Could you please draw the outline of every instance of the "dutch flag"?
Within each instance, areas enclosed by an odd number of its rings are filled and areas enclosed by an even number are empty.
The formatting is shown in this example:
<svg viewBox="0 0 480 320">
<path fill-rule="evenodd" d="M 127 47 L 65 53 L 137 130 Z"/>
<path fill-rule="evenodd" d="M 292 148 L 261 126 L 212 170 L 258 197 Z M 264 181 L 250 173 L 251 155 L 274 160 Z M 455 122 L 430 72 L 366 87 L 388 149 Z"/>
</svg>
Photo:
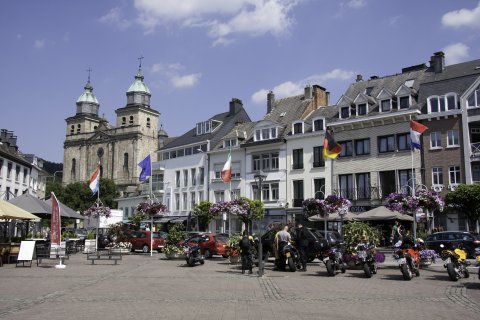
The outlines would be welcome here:
<svg viewBox="0 0 480 320">
<path fill-rule="evenodd" d="M 421 135 L 424 131 L 428 130 L 428 127 L 424 126 L 424 125 L 412 120 L 410 122 L 410 128 L 411 146 L 412 150 L 417 149 L 421 149 Z"/>
<path fill-rule="evenodd" d="M 93 193 L 93 194 L 97 193 L 99 189 L 100 180 L 100 164 L 98 164 L 97 168 L 91 176 L 89 182 L 89 186 Z"/>
</svg>

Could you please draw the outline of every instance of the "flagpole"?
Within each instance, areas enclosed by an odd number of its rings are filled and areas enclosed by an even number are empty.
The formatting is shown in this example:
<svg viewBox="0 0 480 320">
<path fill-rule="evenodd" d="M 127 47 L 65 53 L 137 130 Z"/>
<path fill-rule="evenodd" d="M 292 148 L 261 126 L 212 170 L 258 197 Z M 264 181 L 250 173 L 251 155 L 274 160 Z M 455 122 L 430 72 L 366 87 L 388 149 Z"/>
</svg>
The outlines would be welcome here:
<svg viewBox="0 0 480 320">
<path fill-rule="evenodd" d="M 149 152 L 150 160 L 150 169 L 149 186 L 150 200 L 150 204 L 154 203 L 153 202 L 153 198 L 152 175 L 153 175 L 152 168 L 151 154 Z M 152 258 L 153 254 L 153 215 L 151 215 L 150 235 L 150 255 Z"/>
<path fill-rule="evenodd" d="M 229 211 L 228 213 L 228 231 L 229 237 L 231 234 L 231 216 Z M 232 180 L 231 177 L 229 183 L 230 201 L 234 200 L 231 198 L 233 197 L 232 190 Z M 229 149 L 230 158 L 231 160 L 231 154 L 232 148 L 230 144 L 230 151 Z M 233 169 L 231 165 L 231 167 L 231 172 Z"/>
<path fill-rule="evenodd" d="M 412 182 L 412 189 L 413 197 L 417 196 L 416 195 L 415 186 L 415 182 L 416 178 L 414 168 L 414 148 L 411 140 L 411 162 Z M 414 243 L 416 243 L 416 241 L 417 215 L 416 210 L 413 214 L 413 233 Z M 409 127 L 411 124 L 412 118 L 410 114 L 409 119 L 410 117 Z"/>
<path fill-rule="evenodd" d="M 100 205 L 100 172 L 101 160 L 100 157 L 97 165 L 98 175 L 98 182 L 97 199 L 97 209 Z M 98 242 L 99 224 L 100 217 L 101 216 L 97 215 L 96 228 L 96 237 L 95 246 L 96 246 L 95 250 L 97 253 L 98 249 Z"/>
</svg>

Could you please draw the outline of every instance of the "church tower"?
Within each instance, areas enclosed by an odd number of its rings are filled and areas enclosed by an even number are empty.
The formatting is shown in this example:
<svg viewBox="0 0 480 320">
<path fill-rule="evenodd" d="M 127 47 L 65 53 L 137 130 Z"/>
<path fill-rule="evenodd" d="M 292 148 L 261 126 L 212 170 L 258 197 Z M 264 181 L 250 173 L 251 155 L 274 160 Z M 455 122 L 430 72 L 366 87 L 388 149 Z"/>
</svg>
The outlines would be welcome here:
<svg viewBox="0 0 480 320">
<path fill-rule="evenodd" d="M 66 119 L 67 125 L 66 138 L 64 144 L 64 168 L 63 183 L 67 184 L 78 181 L 87 181 L 100 162 L 101 168 L 101 177 L 113 179 L 120 192 L 128 187 L 139 183 L 138 177 L 141 171 L 137 164 L 151 153 L 152 161 L 156 161 L 156 152 L 158 145 L 158 125 L 160 113 L 150 107 L 151 93 L 144 81 L 140 62 L 139 68 L 133 82 L 126 92 L 127 102 L 125 106 L 115 110 L 116 116 L 116 122 L 115 127 L 109 124 L 104 116 L 99 117 L 99 104 L 95 96 L 89 79 L 83 93 L 77 101 L 76 115 Z"/>
</svg>

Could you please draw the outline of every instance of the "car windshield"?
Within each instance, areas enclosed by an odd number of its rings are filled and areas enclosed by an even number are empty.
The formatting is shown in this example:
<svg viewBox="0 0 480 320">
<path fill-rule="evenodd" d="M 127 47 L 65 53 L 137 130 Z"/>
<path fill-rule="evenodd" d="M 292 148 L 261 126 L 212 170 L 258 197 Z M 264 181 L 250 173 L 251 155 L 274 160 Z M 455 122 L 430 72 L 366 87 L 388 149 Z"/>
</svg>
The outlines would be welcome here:
<svg viewBox="0 0 480 320">
<path fill-rule="evenodd" d="M 215 235 L 214 237 L 215 241 L 220 242 L 227 243 L 229 241 L 229 237 L 225 235 Z"/>
</svg>

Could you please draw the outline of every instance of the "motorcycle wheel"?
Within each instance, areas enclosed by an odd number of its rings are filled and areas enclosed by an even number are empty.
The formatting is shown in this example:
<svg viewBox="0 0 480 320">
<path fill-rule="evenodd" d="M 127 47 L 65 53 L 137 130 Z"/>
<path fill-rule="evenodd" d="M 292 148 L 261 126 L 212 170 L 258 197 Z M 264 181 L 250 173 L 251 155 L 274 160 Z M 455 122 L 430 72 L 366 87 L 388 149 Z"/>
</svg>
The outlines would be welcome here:
<svg viewBox="0 0 480 320">
<path fill-rule="evenodd" d="M 331 276 L 335 276 L 335 272 L 333 264 L 331 260 L 328 260 L 326 263 L 326 267 L 328 275 Z"/>
<path fill-rule="evenodd" d="M 373 274 L 377 274 L 378 267 L 376 262 L 374 262 L 372 266 L 372 272 Z"/>
<path fill-rule="evenodd" d="M 202 257 L 199 261 L 202 266 L 205 262 L 205 261 Z"/>
<path fill-rule="evenodd" d="M 205 249 L 204 254 L 205 259 L 209 259 L 212 258 L 212 255 L 209 249 Z"/>
<path fill-rule="evenodd" d="M 190 255 L 187 260 L 187 265 L 191 267 L 193 267 L 195 263 L 194 260 L 193 256 L 191 255 Z"/>
<path fill-rule="evenodd" d="M 454 265 L 452 263 L 448 263 L 446 267 L 447 269 L 448 274 L 451 281 L 458 281 L 460 277 L 456 271 Z"/>
<path fill-rule="evenodd" d="M 469 278 L 470 274 L 469 276 L 469 272 L 467 268 L 465 266 L 464 271 L 464 278 Z"/>
<path fill-rule="evenodd" d="M 365 275 L 367 278 L 371 278 L 372 276 L 372 271 L 370 265 L 368 263 L 364 263 L 363 266 L 363 268 Z"/>
<path fill-rule="evenodd" d="M 295 272 L 296 271 L 296 267 L 294 261 L 292 257 L 289 257 L 287 260 L 288 265 L 289 269 L 291 272 Z"/>
<path fill-rule="evenodd" d="M 410 280 L 414 277 L 413 276 L 412 272 L 410 268 L 407 264 L 403 264 L 402 266 L 401 264 L 401 270 L 404 280 Z"/>
</svg>

